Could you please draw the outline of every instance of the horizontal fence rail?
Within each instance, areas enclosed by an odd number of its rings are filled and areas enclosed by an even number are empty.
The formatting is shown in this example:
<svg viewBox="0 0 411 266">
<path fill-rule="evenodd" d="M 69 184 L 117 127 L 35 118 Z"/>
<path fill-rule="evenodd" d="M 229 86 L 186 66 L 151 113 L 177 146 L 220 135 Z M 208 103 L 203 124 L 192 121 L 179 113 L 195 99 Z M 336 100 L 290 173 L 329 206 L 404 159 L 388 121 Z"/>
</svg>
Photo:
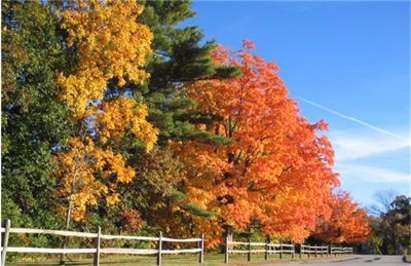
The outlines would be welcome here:
<svg viewBox="0 0 411 266">
<path fill-rule="evenodd" d="M 59 236 L 76 237 L 91 238 L 95 238 L 99 235 L 97 233 L 79 232 L 74 231 L 56 230 L 39 229 L 19 228 L 9 228 L 9 233 L 26 234 L 43 234 Z M 1 227 L 0 232 L 5 232 L 6 228 L 2 228 Z"/>
<path fill-rule="evenodd" d="M 229 240 L 228 235 L 225 240 L 225 263 L 229 263 L 229 254 L 247 254 L 247 260 L 250 261 L 251 259 L 251 254 L 256 253 L 265 253 L 264 257 L 267 261 L 269 254 L 279 254 L 281 260 L 284 254 L 290 254 L 294 259 L 296 252 L 296 246 L 292 244 L 275 243 L 263 242 L 252 242 L 249 240 L 248 242 L 232 241 Z M 312 255 L 319 256 L 317 255 L 344 254 L 353 253 L 353 247 L 331 247 L 327 245 L 325 246 L 317 246 L 301 244 L 299 249 L 300 259 L 305 254 L 309 256 Z"/>
<path fill-rule="evenodd" d="M 291 254 L 294 259 L 295 253 L 295 246 L 292 244 L 285 244 L 281 243 L 279 244 L 268 244 L 269 249 L 268 253 L 270 254 L 272 253 L 281 255 L 280 256 L 281 259 L 282 257 L 282 255 L 285 254 Z"/>
<path fill-rule="evenodd" d="M 307 254 L 309 256 L 312 254 L 316 255 L 314 256 L 321 255 L 327 255 L 329 252 L 329 246 L 314 246 L 301 244 L 300 249 L 300 256 L 301 258 L 303 254 Z"/>
<path fill-rule="evenodd" d="M 291 244 L 278 244 L 266 242 L 252 242 L 250 241 L 246 242 L 234 241 L 230 241 L 226 236 L 225 245 L 225 263 L 229 263 L 229 254 L 247 254 L 247 260 L 250 261 L 251 259 L 251 254 L 262 253 L 267 261 L 269 254 L 279 254 L 281 259 L 283 254 L 291 254 L 293 258 L 295 254 L 295 246 Z M 246 249 L 241 249 L 241 247 L 246 247 Z"/>
<path fill-rule="evenodd" d="M 351 247 L 330 247 L 330 254 L 335 254 L 333 255 L 342 254 L 352 254 L 353 252 L 353 248 Z"/>
<path fill-rule="evenodd" d="M 100 266 L 100 254 L 119 254 L 142 255 L 157 255 L 157 265 L 161 265 L 162 258 L 162 254 L 199 253 L 199 263 L 204 263 L 204 244 L 205 240 L 203 234 L 198 238 L 179 239 L 175 238 L 163 237 L 161 231 L 158 237 L 144 236 L 116 235 L 106 235 L 101 233 L 101 229 L 99 226 L 96 233 L 88 232 L 81 232 L 62 230 L 34 229 L 24 228 L 11 228 L 10 224 L 10 220 L 6 220 L 5 227 L 1 227 L 0 231 L 3 235 L 2 239 L 1 254 L 1 266 L 5 265 L 6 256 L 7 252 L 18 253 L 57 254 L 95 254 L 93 264 L 96 266 Z M 91 238 L 96 240 L 96 248 L 49 248 L 27 247 L 16 247 L 8 246 L 8 242 L 10 233 L 17 234 L 40 234 L 69 237 Z M 122 240 L 145 241 L 152 241 L 157 242 L 157 249 L 119 248 L 101 248 L 101 240 Z M 162 244 L 167 242 L 176 243 L 197 243 L 197 248 L 164 249 Z"/>
</svg>

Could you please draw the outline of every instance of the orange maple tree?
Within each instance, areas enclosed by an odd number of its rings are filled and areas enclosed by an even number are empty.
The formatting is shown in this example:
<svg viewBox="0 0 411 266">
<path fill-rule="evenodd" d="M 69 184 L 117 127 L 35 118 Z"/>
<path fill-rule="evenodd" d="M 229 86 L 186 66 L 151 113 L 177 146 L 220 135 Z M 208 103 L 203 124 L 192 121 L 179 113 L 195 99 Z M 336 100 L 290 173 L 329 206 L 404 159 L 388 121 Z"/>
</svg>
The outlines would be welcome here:
<svg viewBox="0 0 411 266">
<path fill-rule="evenodd" d="M 353 201 L 347 192 L 340 192 L 335 194 L 329 203 L 332 210 L 332 215 L 329 219 L 319 224 L 315 233 L 314 236 L 325 241 L 332 243 L 349 243 L 347 244 L 364 243 L 369 239 L 371 231 L 369 224 L 366 219 L 367 214 L 365 210 L 359 208 L 358 204 Z"/>
<path fill-rule="evenodd" d="M 210 245 L 218 243 L 223 230 L 230 229 L 244 230 L 256 225 L 266 234 L 298 242 L 303 241 L 315 228 L 319 217 L 330 217 L 331 211 L 327 203 L 331 196 L 331 190 L 339 184 L 337 173 L 332 171 L 333 159 L 333 151 L 327 137 L 317 135 L 316 131 L 326 129 L 326 124 L 322 121 L 316 124 L 311 124 L 300 115 L 297 105 L 288 95 L 287 89 L 278 74 L 278 68 L 275 64 L 266 62 L 260 57 L 253 54 L 254 43 L 245 40 L 242 50 L 234 52 L 219 46 L 212 54 L 216 64 L 238 66 L 242 72 L 242 76 L 229 80 L 213 80 L 199 81 L 189 85 L 188 95 L 197 102 L 200 110 L 214 115 L 220 119 L 211 125 L 198 124 L 198 127 L 221 136 L 232 138 L 231 145 L 215 145 L 197 142 L 176 143 L 175 147 L 189 168 L 186 189 L 189 201 L 215 214 L 212 219 L 197 219 L 197 226 L 211 235 Z"/>
</svg>

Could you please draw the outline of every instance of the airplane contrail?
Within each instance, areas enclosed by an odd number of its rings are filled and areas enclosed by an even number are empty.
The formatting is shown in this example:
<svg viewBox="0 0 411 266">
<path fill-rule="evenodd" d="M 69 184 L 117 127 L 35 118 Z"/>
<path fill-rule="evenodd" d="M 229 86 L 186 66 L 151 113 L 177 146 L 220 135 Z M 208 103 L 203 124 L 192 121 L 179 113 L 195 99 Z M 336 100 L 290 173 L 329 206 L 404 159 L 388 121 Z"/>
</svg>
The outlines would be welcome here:
<svg viewBox="0 0 411 266">
<path fill-rule="evenodd" d="M 408 143 L 410 141 L 408 140 L 402 136 L 396 134 L 387 130 L 373 125 L 364 121 L 351 116 L 349 116 L 329 108 L 325 106 L 309 100 L 302 97 L 297 97 L 295 98 L 299 99 L 304 102 L 320 109 L 345 119 L 349 120 L 366 127 L 383 134 L 385 134 L 400 140 Z"/>
</svg>

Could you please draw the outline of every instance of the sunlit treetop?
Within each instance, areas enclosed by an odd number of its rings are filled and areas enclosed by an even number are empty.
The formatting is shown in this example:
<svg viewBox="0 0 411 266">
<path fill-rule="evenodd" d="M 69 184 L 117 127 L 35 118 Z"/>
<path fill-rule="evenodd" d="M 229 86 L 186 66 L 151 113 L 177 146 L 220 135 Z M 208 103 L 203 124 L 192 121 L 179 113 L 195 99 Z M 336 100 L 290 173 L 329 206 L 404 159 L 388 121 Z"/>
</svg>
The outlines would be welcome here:
<svg viewBox="0 0 411 266">
<path fill-rule="evenodd" d="M 60 97 L 72 109 L 75 118 L 83 118 L 86 114 L 87 105 L 90 100 L 102 99 L 106 90 L 108 81 L 115 80 L 118 86 L 122 87 L 128 82 L 139 84 L 143 83 L 150 75 L 142 68 L 152 51 L 150 46 L 153 38 L 150 28 L 137 22 L 137 17 L 143 12 L 143 6 L 134 1 L 117 1 L 77 0 L 71 9 L 66 9 L 62 14 L 62 27 L 68 32 L 67 41 L 68 46 L 76 50 L 78 58 L 78 68 L 75 73 L 68 75 L 61 73 L 58 81 L 62 89 Z"/>
</svg>

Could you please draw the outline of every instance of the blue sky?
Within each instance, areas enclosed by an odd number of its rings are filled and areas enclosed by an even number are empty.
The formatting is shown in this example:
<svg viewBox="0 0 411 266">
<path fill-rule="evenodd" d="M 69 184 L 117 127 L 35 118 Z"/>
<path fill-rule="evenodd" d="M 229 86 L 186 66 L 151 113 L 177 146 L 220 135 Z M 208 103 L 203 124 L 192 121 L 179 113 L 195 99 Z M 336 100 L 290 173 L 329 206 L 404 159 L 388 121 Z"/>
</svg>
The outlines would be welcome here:
<svg viewBox="0 0 411 266">
<path fill-rule="evenodd" d="M 239 48 L 243 39 L 253 39 L 257 46 L 256 53 L 280 66 L 280 74 L 290 91 L 291 96 L 297 99 L 303 115 L 313 122 L 324 119 L 329 123 L 330 129 L 327 134 L 333 142 L 336 153 L 336 169 L 341 175 L 342 187 L 351 192 L 353 198 L 365 207 L 374 203 L 375 192 L 390 190 L 411 196 L 411 176 L 410 163 L 411 159 L 410 112 L 410 2 L 361 2 L 347 1 L 343 2 L 329 1 L 314 2 L 276 1 L 195 1 L 192 6 L 198 15 L 183 24 L 196 25 L 203 29 L 207 40 L 213 39 L 222 44 L 233 49 Z M 352 121 L 356 119 L 367 122 L 369 126 Z M 338 112 L 347 117 L 333 113 Z"/>
</svg>

